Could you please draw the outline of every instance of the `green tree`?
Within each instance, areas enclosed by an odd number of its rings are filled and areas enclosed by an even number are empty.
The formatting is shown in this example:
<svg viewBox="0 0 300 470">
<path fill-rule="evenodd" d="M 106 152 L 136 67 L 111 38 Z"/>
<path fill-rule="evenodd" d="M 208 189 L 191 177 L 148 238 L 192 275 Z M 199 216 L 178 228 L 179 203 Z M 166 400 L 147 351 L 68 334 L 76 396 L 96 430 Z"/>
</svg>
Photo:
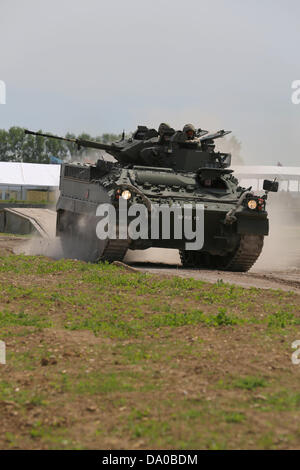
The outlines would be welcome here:
<svg viewBox="0 0 300 470">
<path fill-rule="evenodd" d="M 18 127 L 11 127 L 8 132 L 8 142 L 9 146 L 8 155 L 12 158 L 17 162 L 22 161 L 22 150 L 25 138 L 25 136 L 22 128 Z"/>
<path fill-rule="evenodd" d="M 71 158 L 73 161 L 74 159 L 95 161 L 99 156 L 101 152 L 93 149 L 83 147 L 78 149 L 75 143 L 37 136 L 24 134 L 24 129 L 19 127 L 13 126 L 8 131 L 0 129 L 0 161 L 26 162 L 39 163 L 49 163 L 51 155 L 64 160 Z M 78 138 L 84 140 L 89 140 L 107 143 L 119 140 L 121 135 L 105 133 L 96 137 L 92 137 L 87 133 L 81 133 Z M 76 139 L 75 135 L 71 133 L 67 133 L 65 137 L 71 139 Z"/>
<path fill-rule="evenodd" d="M 9 161 L 9 147 L 8 132 L 2 129 L 0 131 L 0 160 L 3 161 Z"/>
<path fill-rule="evenodd" d="M 100 136 L 96 137 L 96 140 L 105 143 L 105 144 L 117 141 L 121 139 L 121 134 L 105 133 Z"/>
</svg>

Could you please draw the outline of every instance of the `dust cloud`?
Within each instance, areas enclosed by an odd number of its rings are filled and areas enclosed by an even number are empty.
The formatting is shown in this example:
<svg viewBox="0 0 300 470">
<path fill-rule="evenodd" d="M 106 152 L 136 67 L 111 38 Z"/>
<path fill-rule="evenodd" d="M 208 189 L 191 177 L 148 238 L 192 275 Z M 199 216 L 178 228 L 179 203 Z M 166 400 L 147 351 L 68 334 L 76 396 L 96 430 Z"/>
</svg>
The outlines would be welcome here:
<svg viewBox="0 0 300 470">
<path fill-rule="evenodd" d="M 47 230 L 48 237 L 43 237 L 37 232 L 28 240 L 18 246 L 15 251 L 16 254 L 35 255 L 41 255 L 57 259 L 65 258 L 74 259 L 85 261 L 95 261 L 98 255 L 98 251 L 102 252 L 106 242 L 101 240 L 95 241 L 96 226 L 92 218 L 83 214 L 79 217 L 73 217 L 72 222 L 74 224 L 72 230 L 70 230 L 70 221 L 67 216 L 62 223 L 65 224 L 66 229 L 63 237 L 56 236 L 56 216 L 48 219 Z"/>
<path fill-rule="evenodd" d="M 49 257 L 55 259 L 60 259 L 64 257 L 63 249 L 62 247 L 61 240 L 57 237 L 51 239 L 45 238 L 38 236 L 33 236 L 32 238 L 17 246 L 14 250 L 15 254 L 23 254 L 31 256 L 41 255 Z"/>
<path fill-rule="evenodd" d="M 300 268 L 300 201 L 298 193 L 279 192 L 279 193 L 269 195 L 267 207 L 269 215 L 269 236 L 265 237 L 263 250 L 261 255 L 253 267 L 251 271 L 259 271 L 290 270 Z"/>
</svg>

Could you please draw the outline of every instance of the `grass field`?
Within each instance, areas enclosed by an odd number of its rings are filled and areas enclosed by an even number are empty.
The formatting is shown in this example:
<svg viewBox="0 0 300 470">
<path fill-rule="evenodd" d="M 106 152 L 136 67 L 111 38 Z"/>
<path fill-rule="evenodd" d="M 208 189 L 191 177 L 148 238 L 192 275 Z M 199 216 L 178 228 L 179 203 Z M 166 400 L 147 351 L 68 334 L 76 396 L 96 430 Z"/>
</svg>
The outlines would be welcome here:
<svg viewBox="0 0 300 470">
<path fill-rule="evenodd" d="M 0 448 L 45 449 L 151 449 L 156 448 L 179 449 L 227 449 L 246 448 L 277 449 L 298 448 L 300 444 L 300 366 L 293 365 L 291 343 L 300 338 L 300 296 L 291 292 L 241 288 L 219 282 L 210 284 L 195 280 L 130 272 L 112 265 L 95 265 L 69 260 L 54 261 L 47 258 L 9 255 L 0 257 L 0 340 L 6 341 L 7 363 L 0 366 L 0 413 L 1 419 Z"/>
</svg>

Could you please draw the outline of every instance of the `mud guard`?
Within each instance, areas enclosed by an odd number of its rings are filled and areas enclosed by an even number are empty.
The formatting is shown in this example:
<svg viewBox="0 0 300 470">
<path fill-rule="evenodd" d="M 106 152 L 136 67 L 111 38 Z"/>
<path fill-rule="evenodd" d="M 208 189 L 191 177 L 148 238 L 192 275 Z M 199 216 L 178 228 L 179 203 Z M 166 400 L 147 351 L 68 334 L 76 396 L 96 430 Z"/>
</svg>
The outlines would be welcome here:
<svg viewBox="0 0 300 470">
<path fill-rule="evenodd" d="M 237 223 L 237 233 L 241 234 L 262 235 L 268 235 L 269 233 L 269 220 L 266 218 L 255 218 L 255 224 L 254 222 L 254 218 L 252 217 L 239 217 Z"/>
</svg>

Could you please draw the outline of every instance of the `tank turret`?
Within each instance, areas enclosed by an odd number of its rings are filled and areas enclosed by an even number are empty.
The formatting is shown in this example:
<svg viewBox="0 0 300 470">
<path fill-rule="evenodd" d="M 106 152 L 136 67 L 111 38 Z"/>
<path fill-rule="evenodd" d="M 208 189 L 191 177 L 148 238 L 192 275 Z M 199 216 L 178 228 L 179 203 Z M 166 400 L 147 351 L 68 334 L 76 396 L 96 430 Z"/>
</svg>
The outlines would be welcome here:
<svg viewBox="0 0 300 470">
<path fill-rule="evenodd" d="M 227 135 L 230 131 L 223 130 L 211 135 L 203 135 L 208 132 L 198 129 L 197 134 L 197 141 L 187 142 L 184 138 L 184 132 L 180 131 L 175 132 L 173 128 L 165 128 L 163 134 L 163 140 L 155 129 L 149 129 L 145 126 L 138 126 L 137 130 L 133 133 L 132 137 L 118 141 L 111 144 L 105 144 L 100 142 L 87 140 L 66 138 L 58 136 L 25 130 L 25 134 L 29 134 L 73 143 L 79 148 L 84 147 L 99 150 L 104 150 L 111 155 L 121 164 L 125 166 L 140 164 L 147 166 L 170 167 L 180 171 L 194 171 L 202 167 L 227 168 L 230 164 L 231 158 L 230 154 L 214 152 L 214 139 Z"/>
</svg>

